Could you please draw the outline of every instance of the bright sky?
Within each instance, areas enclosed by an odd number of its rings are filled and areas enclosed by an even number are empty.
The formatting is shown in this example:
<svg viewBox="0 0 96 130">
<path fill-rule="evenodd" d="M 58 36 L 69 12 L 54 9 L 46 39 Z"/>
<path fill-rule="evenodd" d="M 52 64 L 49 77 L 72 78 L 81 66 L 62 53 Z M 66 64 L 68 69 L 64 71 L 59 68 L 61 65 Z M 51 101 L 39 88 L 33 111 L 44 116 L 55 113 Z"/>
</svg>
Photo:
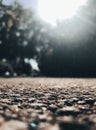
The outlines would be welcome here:
<svg viewBox="0 0 96 130">
<path fill-rule="evenodd" d="M 25 6 L 23 7 L 31 7 L 36 8 L 37 6 L 38 0 L 17 0 Z M 6 4 L 10 4 L 14 1 L 12 0 L 3 0 L 3 3 Z"/>
<path fill-rule="evenodd" d="M 45 21 L 49 23 L 53 24 L 58 20 L 62 20 L 69 19 L 75 15 L 76 14 L 77 14 L 78 9 L 82 6 L 86 5 L 86 1 L 88 0 L 39 0 L 38 3 L 38 8 L 40 17 Z"/>
</svg>

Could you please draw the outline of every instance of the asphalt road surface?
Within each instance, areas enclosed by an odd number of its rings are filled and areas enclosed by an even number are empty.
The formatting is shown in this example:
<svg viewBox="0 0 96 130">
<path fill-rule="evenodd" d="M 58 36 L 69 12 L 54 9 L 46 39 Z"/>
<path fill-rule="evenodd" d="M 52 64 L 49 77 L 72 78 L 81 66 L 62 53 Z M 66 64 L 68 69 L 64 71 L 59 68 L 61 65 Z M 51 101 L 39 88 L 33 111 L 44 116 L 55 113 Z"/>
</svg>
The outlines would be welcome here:
<svg viewBox="0 0 96 130">
<path fill-rule="evenodd" d="M 15 78 L 7 79 L 1 78 L 0 81 L 0 130 L 96 130 L 96 79 L 88 79 L 56 78 Z"/>
</svg>

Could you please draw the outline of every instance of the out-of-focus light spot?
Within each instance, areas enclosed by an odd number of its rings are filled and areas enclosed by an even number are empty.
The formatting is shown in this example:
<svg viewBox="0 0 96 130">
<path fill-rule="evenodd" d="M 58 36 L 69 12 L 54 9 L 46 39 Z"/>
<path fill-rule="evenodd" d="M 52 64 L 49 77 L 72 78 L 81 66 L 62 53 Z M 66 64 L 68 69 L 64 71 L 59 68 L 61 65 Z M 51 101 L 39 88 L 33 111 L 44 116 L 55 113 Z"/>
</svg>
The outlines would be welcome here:
<svg viewBox="0 0 96 130">
<path fill-rule="evenodd" d="M 4 57 L 2 60 L 2 62 L 6 62 L 7 61 Z"/>
<path fill-rule="evenodd" d="M 30 127 L 34 127 L 38 126 L 34 123 L 29 124 L 32 126 Z"/>
<path fill-rule="evenodd" d="M 20 32 L 16 32 L 16 36 L 19 37 L 20 37 Z"/>
<path fill-rule="evenodd" d="M 0 14 L 0 18 L 2 18 L 3 14 Z"/>
<path fill-rule="evenodd" d="M 12 74 L 14 75 L 15 78 L 17 75 L 17 73 Z"/>
<path fill-rule="evenodd" d="M 40 52 L 41 50 L 40 46 L 39 48 L 38 46 L 36 49 L 37 52 Z"/>
<path fill-rule="evenodd" d="M 2 27 L 5 27 L 6 26 L 5 22 L 2 22 Z"/>
<path fill-rule="evenodd" d="M 2 41 L 0 39 L 0 44 L 2 44 Z"/>
<path fill-rule="evenodd" d="M 25 40 L 23 43 L 24 46 L 27 46 L 28 44 L 27 40 L 26 42 Z"/>
<path fill-rule="evenodd" d="M 25 63 L 29 63 L 29 59 L 27 58 L 25 58 L 24 61 Z"/>
<path fill-rule="evenodd" d="M 32 38 L 34 34 L 34 31 L 30 31 L 30 33 L 28 35 L 28 39 Z"/>
<path fill-rule="evenodd" d="M 5 71 L 5 76 L 9 76 L 10 74 L 11 73 L 7 71 L 6 73 Z"/>
<path fill-rule="evenodd" d="M 34 70 L 35 70 L 39 71 L 38 64 L 35 59 L 31 59 L 30 61 L 29 59 L 29 62 Z"/>
</svg>

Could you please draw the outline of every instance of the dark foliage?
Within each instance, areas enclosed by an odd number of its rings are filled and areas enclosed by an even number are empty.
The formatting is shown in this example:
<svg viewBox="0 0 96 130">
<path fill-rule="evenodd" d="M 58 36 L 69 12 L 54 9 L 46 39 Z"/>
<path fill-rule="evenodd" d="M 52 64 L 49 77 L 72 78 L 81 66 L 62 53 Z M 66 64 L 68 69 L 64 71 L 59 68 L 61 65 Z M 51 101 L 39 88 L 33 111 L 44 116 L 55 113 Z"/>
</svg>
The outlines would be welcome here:
<svg viewBox="0 0 96 130">
<path fill-rule="evenodd" d="M 30 63 L 26 63 L 25 61 L 26 57 L 28 59 L 34 58 L 36 52 L 35 45 L 35 35 L 33 35 L 34 33 L 34 25 L 32 28 L 32 24 L 33 26 L 35 20 L 34 16 L 33 16 L 31 11 L 27 9 L 24 9 L 19 3 L 15 1 L 10 7 L 1 4 L 0 7 L 1 12 L 0 13 L 0 72 L 1 70 L 0 74 L 1 76 L 6 74 L 4 73 L 8 72 L 10 74 L 8 75 L 14 76 L 14 74 L 16 75 L 20 75 L 24 74 L 27 75 L 31 75 L 32 71 L 32 67 L 31 67 Z M 32 36 L 31 33 L 31 32 L 33 32 Z M 33 18 L 34 20 L 31 19 Z"/>
</svg>

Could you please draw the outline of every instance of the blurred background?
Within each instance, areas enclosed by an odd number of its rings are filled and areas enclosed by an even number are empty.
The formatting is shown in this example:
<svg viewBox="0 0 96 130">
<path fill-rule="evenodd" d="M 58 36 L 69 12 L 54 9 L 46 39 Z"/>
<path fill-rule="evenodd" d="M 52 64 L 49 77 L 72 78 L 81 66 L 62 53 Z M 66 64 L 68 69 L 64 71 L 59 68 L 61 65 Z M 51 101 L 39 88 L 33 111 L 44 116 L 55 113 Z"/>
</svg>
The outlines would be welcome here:
<svg viewBox="0 0 96 130">
<path fill-rule="evenodd" d="M 86 0 L 83 2 L 78 1 L 76 4 L 76 0 L 65 2 L 68 0 L 61 0 L 57 1 L 51 0 L 44 2 L 44 0 L 26 0 L 28 1 L 20 0 L 0 0 L 0 76 L 8 77 L 27 76 L 37 77 L 38 76 L 61 77 L 96 77 L 96 0 Z"/>
</svg>

